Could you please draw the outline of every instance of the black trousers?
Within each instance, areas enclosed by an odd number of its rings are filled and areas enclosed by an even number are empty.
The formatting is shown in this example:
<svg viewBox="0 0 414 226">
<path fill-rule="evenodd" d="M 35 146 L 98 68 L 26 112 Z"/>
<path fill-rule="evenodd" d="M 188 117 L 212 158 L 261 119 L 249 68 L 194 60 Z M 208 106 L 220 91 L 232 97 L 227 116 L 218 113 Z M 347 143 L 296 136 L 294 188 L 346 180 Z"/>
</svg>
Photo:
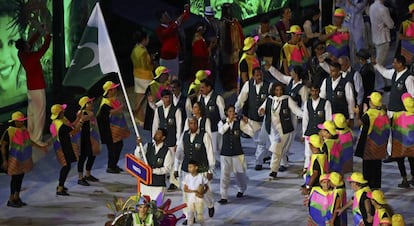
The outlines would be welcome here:
<svg viewBox="0 0 414 226">
<path fill-rule="evenodd" d="M 113 169 L 117 168 L 117 164 L 120 158 L 120 156 L 123 146 L 123 142 L 122 140 L 115 143 L 109 144 L 107 144 L 108 154 L 108 161 L 107 168 Z"/>
<path fill-rule="evenodd" d="M 60 171 L 59 180 L 59 186 L 63 187 L 68 175 L 71 168 L 71 164 L 69 163 L 66 164 L 68 165 L 63 166 Z"/>
<path fill-rule="evenodd" d="M 381 160 L 363 160 L 362 165 L 363 171 L 363 175 L 364 177 L 368 182 L 370 188 L 381 188 L 382 167 L 382 163 Z"/>
<path fill-rule="evenodd" d="M 20 174 L 11 176 L 10 187 L 10 194 L 13 195 L 21 191 L 22 182 L 24 177 L 24 173 Z"/>
<path fill-rule="evenodd" d="M 83 170 L 85 162 L 86 160 L 86 170 L 89 171 L 91 170 L 95 160 L 96 156 L 95 157 L 92 153 L 92 150 L 87 150 L 89 151 L 82 152 L 82 150 L 78 160 L 78 172 L 81 173 L 83 172 Z M 92 148 L 90 147 L 89 147 L 90 149 Z"/>
<path fill-rule="evenodd" d="M 407 176 L 405 164 L 405 157 L 401 157 L 403 158 L 398 158 L 396 159 L 398 164 L 398 169 L 399 167 L 400 174 L 402 177 L 406 177 Z M 414 176 L 414 157 L 408 157 L 409 165 L 410 165 L 411 175 Z"/>
</svg>

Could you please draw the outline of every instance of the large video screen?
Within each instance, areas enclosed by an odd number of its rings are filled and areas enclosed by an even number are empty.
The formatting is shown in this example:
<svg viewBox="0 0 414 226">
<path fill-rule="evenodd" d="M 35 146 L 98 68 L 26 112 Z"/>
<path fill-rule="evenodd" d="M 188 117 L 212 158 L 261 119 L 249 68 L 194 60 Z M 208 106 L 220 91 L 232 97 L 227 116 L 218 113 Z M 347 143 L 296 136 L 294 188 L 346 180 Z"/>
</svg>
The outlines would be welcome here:
<svg viewBox="0 0 414 226">
<path fill-rule="evenodd" d="M 198 15 L 203 15 L 204 9 L 206 5 L 212 6 L 212 7 L 216 12 L 215 17 L 219 19 L 221 18 L 221 6 L 225 3 L 233 3 L 232 5 L 234 15 L 236 18 L 244 20 L 255 16 L 275 10 L 284 6 L 289 0 L 190 0 L 190 9 L 191 13 Z"/>
<path fill-rule="evenodd" d="M 18 52 L 15 46 L 15 41 L 21 38 L 28 39 L 44 26 L 51 31 L 52 25 L 52 0 L 0 0 L 0 122 L 9 119 L 11 111 L 22 110 L 27 104 L 27 95 L 26 74 L 18 58 Z M 48 87 L 51 87 L 52 81 L 52 44 L 41 60 L 41 61 L 46 82 Z M 43 38 L 39 38 L 34 45 L 34 50 L 39 49 L 43 42 Z"/>
</svg>

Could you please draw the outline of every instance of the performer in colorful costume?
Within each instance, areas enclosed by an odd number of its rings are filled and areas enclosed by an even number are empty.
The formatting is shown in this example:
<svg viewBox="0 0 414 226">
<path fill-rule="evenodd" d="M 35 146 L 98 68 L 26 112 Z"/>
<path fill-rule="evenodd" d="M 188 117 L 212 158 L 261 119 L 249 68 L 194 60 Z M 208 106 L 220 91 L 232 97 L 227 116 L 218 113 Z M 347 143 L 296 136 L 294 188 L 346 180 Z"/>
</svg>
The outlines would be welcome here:
<svg viewBox="0 0 414 226">
<path fill-rule="evenodd" d="M 401 41 L 401 55 L 403 55 L 406 59 L 408 63 L 413 63 L 414 45 L 414 3 L 413 3 L 409 5 L 409 17 L 407 20 L 403 21 L 401 27 L 400 31 L 400 35 L 399 37 Z"/>
<path fill-rule="evenodd" d="M 299 25 L 292 25 L 287 33 L 289 33 L 291 36 L 290 40 L 283 45 L 281 52 L 281 64 L 283 67 L 284 74 L 289 74 L 291 67 L 296 66 L 302 66 L 305 70 L 310 54 L 304 44 L 302 37 L 303 33 Z"/>
<path fill-rule="evenodd" d="M 12 125 L 8 127 L 2 136 L 0 141 L 2 158 L 3 161 L 2 166 L 6 173 L 11 176 L 10 187 L 10 196 L 6 206 L 17 208 L 28 205 L 22 201 L 20 197 L 20 193 L 23 180 L 25 174 L 33 169 L 32 152 L 32 144 L 40 148 L 46 149 L 46 146 L 39 146 L 29 138 L 30 136 L 28 131 L 24 124 L 27 119 L 21 112 L 18 111 L 13 113 L 10 122 Z"/>
<path fill-rule="evenodd" d="M 256 36 L 252 37 L 248 37 L 244 39 L 244 45 L 242 50 L 244 51 L 239 61 L 238 70 L 238 78 L 239 84 L 238 82 L 239 87 L 238 90 L 240 90 L 244 83 L 251 79 L 253 75 L 253 69 L 257 67 L 260 67 L 260 63 L 256 55 L 257 43 L 258 39 L 259 41 L 259 36 Z"/>
<path fill-rule="evenodd" d="M 361 131 L 356 149 L 355 156 L 362 157 L 363 172 L 364 178 L 368 179 L 368 183 L 371 188 L 381 188 L 382 162 L 381 160 L 386 157 L 388 138 L 390 134 L 390 122 L 386 113 L 382 108 L 382 95 L 378 92 L 372 92 L 368 98 L 369 100 L 369 108 L 359 120 L 359 108 L 356 108 L 355 115 L 356 115 L 358 124 L 362 124 Z"/>
<path fill-rule="evenodd" d="M 349 42 L 350 36 L 348 28 L 342 26 L 346 14 L 344 9 L 337 8 L 334 13 L 333 25 L 326 26 L 324 30 L 324 34 L 320 37 L 321 41 L 326 41 L 327 46 L 326 51 L 330 53 L 333 57 L 338 58 L 341 56 L 349 56 Z"/>
<path fill-rule="evenodd" d="M 371 199 L 371 202 L 374 208 L 375 208 L 375 212 L 373 220 L 373 226 L 376 226 L 391 225 L 391 221 L 393 213 L 393 211 L 389 205 L 388 205 L 384 196 L 384 193 L 380 190 L 374 190 L 374 191 L 367 193 L 367 197 Z"/>
<path fill-rule="evenodd" d="M 309 198 L 309 211 L 308 226 L 320 226 L 328 224 L 332 217 L 332 206 L 334 203 L 333 195 L 335 194 L 330 189 L 330 174 L 323 174 L 319 180 L 320 186 L 313 187 L 310 193 Z"/>
<path fill-rule="evenodd" d="M 353 147 L 353 137 L 351 129 L 348 127 L 346 118 L 342 113 L 338 113 L 333 115 L 333 121 L 336 127 L 336 131 L 338 135 L 338 139 L 341 146 L 341 151 L 336 153 L 331 151 L 330 160 L 330 170 L 341 173 L 342 175 L 353 171 L 353 156 L 354 152 Z"/>
<path fill-rule="evenodd" d="M 333 203 L 331 207 L 331 212 L 333 213 L 332 217 L 330 221 L 331 225 L 340 226 L 346 226 L 347 224 L 347 218 L 346 214 L 343 214 L 339 216 L 335 213 L 347 204 L 346 190 L 342 175 L 336 172 L 332 172 L 328 175 L 330 175 L 330 183 L 333 193 Z"/>
<path fill-rule="evenodd" d="M 334 166 L 332 167 L 336 167 L 339 165 L 334 161 L 338 161 L 340 154 L 342 151 L 342 146 L 338 138 L 335 125 L 333 121 L 326 121 L 322 124 L 319 124 L 318 127 L 320 129 L 319 134 L 323 137 L 324 143 L 322 150 L 326 155 L 327 153 L 327 158 L 329 163 L 329 167 Z M 331 170 L 330 167 L 329 170 Z"/>
<path fill-rule="evenodd" d="M 123 139 L 127 138 L 131 134 L 127 126 L 125 118 L 122 112 L 123 106 L 117 98 L 117 88 L 120 84 L 116 84 L 111 81 L 107 81 L 103 86 L 104 91 L 103 96 L 97 115 L 97 119 L 99 128 L 99 132 L 101 136 L 101 143 L 107 145 L 108 152 L 108 156 L 107 173 L 119 173 L 122 169 L 116 164 L 118 163 L 123 146 Z"/>
<path fill-rule="evenodd" d="M 319 186 L 320 177 L 328 171 L 328 164 L 326 154 L 322 152 L 323 142 L 323 141 L 319 135 L 315 134 L 314 134 L 309 137 L 309 143 L 311 151 L 312 151 L 310 163 L 307 169 L 305 180 L 305 187 L 302 191 L 303 194 L 308 194 L 310 191 L 312 187 Z"/>
</svg>

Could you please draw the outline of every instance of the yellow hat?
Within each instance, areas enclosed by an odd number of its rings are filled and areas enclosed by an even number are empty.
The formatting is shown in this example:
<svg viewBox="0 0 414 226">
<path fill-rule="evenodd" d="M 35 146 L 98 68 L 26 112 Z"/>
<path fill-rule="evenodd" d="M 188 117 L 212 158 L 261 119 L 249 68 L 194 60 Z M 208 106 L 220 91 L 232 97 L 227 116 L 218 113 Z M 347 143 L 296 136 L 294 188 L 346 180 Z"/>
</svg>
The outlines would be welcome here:
<svg viewBox="0 0 414 226">
<path fill-rule="evenodd" d="M 414 8 L 414 3 L 413 3 L 411 4 L 410 4 L 408 8 L 409 10 L 410 15 L 412 12 L 413 14 Z"/>
<path fill-rule="evenodd" d="M 288 31 L 285 32 L 287 33 L 300 34 L 304 34 L 303 33 L 301 29 L 300 26 L 296 25 L 292 25 Z"/>
<path fill-rule="evenodd" d="M 320 129 L 327 130 L 330 134 L 334 136 L 335 134 L 336 136 L 336 128 L 334 122 L 330 121 L 326 121 L 322 124 L 319 124 L 318 127 Z"/>
<path fill-rule="evenodd" d="M 319 179 L 320 182 L 324 180 L 330 180 L 330 174 L 322 174 Z"/>
<path fill-rule="evenodd" d="M 333 115 L 333 121 L 336 127 L 337 128 L 338 128 L 342 129 L 347 127 L 347 121 L 345 117 L 342 113 L 337 113 Z"/>
<path fill-rule="evenodd" d="M 310 136 L 309 139 L 309 143 L 316 148 L 320 148 L 318 149 L 322 148 L 323 144 L 323 142 L 321 138 L 318 134 L 314 134 Z"/>
<path fill-rule="evenodd" d="M 373 105 L 377 107 L 381 107 L 382 105 L 382 95 L 378 92 L 372 92 L 370 96 L 368 96 L 368 97 Z"/>
<path fill-rule="evenodd" d="M 18 111 L 16 112 L 14 112 L 11 116 L 11 120 L 7 121 L 9 122 L 18 121 L 25 121 L 27 119 L 22 112 Z"/>
<path fill-rule="evenodd" d="M 57 118 L 60 112 L 64 111 L 67 107 L 67 105 L 65 104 L 56 104 L 51 107 L 51 119 L 53 120 Z"/>
<path fill-rule="evenodd" d="M 336 172 L 331 172 L 330 175 L 330 179 L 331 183 L 335 186 L 342 186 L 344 184 L 342 176 L 340 174 Z"/>
<path fill-rule="evenodd" d="M 403 216 L 400 214 L 394 214 L 392 217 L 392 225 L 395 226 L 405 226 L 405 224 Z"/>
<path fill-rule="evenodd" d="M 85 97 L 80 98 L 79 102 L 78 102 L 81 108 L 82 108 L 89 102 L 93 101 L 94 99 L 95 98 L 90 98 L 87 96 L 83 96 Z"/>
<path fill-rule="evenodd" d="M 380 190 L 375 190 L 371 192 L 369 192 L 367 193 L 367 197 L 374 200 L 379 204 L 386 204 L 386 200 L 384 196 L 384 193 Z"/>
<path fill-rule="evenodd" d="M 119 83 L 117 84 L 112 82 L 112 81 L 108 81 L 104 83 L 103 88 L 104 92 L 103 96 L 105 96 L 109 90 L 117 88 L 120 84 Z"/>
<path fill-rule="evenodd" d="M 211 71 L 209 70 L 198 70 L 195 75 L 195 81 L 198 85 L 203 79 L 205 79 L 209 76 L 211 75 Z"/>
<path fill-rule="evenodd" d="M 405 93 L 401 96 L 401 97 L 403 104 L 407 112 L 414 113 L 414 100 L 412 96 L 407 92 Z"/>
<path fill-rule="evenodd" d="M 353 172 L 351 176 L 347 178 L 347 181 L 352 182 L 356 182 L 361 184 L 365 184 L 369 182 L 368 181 L 364 179 L 363 174 L 359 172 Z"/>
<path fill-rule="evenodd" d="M 162 74 L 169 73 L 170 71 L 167 67 L 163 66 L 158 66 L 155 71 L 156 76 L 153 78 L 155 79 L 159 78 Z"/>
<path fill-rule="evenodd" d="M 345 10 L 341 8 L 337 8 L 334 12 L 334 16 L 337 17 L 345 17 L 346 13 L 345 15 Z"/>
<path fill-rule="evenodd" d="M 259 39 L 259 36 L 255 36 L 253 37 L 249 37 L 245 38 L 244 43 L 243 51 L 246 51 L 250 49 L 255 45 L 253 44 L 256 44 Z"/>
</svg>

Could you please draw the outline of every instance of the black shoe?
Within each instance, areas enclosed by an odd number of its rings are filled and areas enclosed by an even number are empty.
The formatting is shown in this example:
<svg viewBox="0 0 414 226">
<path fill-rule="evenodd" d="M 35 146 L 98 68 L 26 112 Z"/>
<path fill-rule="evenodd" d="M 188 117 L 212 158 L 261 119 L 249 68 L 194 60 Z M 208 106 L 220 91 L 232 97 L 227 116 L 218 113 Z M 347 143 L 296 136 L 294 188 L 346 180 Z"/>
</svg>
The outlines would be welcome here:
<svg viewBox="0 0 414 226">
<path fill-rule="evenodd" d="M 389 163 L 394 161 L 394 159 L 390 156 L 387 157 L 387 158 L 383 160 L 383 163 Z"/>
<path fill-rule="evenodd" d="M 178 187 L 174 184 L 170 184 L 169 189 L 168 187 L 167 191 L 174 191 L 178 190 Z"/>
<path fill-rule="evenodd" d="M 283 166 L 280 166 L 278 170 L 279 172 L 283 172 L 287 170 L 287 167 L 286 167 L 282 165 Z"/>
<path fill-rule="evenodd" d="M 259 171 L 263 169 L 262 165 L 256 165 L 255 168 L 256 171 Z"/>
<path fill-rule="evenodd" d="M 273 179 L 276 179 L 277 177 L 277 172 L 272 172 L 268 175 Z"/>
<path fill-rule="evenodd" d="M 410 184 L 406 181 L 402 181 L 402 183 L 397 185 L 399 186 L 397 187 L 404 188 L 409 188 L 410 186 Z"/>
<path fill-rule="evenodd" d="M 181 224 L 183 225 L 187 225 L 188 223 L 188 221 L 186 220 Z"/>
<path fill-rule="evenodd" d="M 118 174 L 120 173 L 120 170 L 116 168 L 115 169 L 111 168 L 107 168 L 106 171 L 107 173 Z"/>
<path fill-rule="evenodd" d="M 10 199 L 7 203 L 7 204 L 8 207 L 19 208 L 23 206 L 16 201 L 17 202 L 14 201 L 10 201 Z"/>
<path fill-rule="evenodd" d="M 65 191 L 68 191 L 68 188 L 67 187 L 63 187 L 64 192 Z M 58 190 L 58 187 L 56 187 L 56 190 Z"/>
<path fill-rule="evenodd" d="M 227 204 L 228 202 L 228 200 L 226 199 L 220 199 L 218 202 L 218 203 L 223 204 Z"/>
<path fill-rule="evenodd" d="M 17 203 L 21 205 L 22 206 L 27 206 L 27 203 L 23 202 L 20 198 L 17 200 Z"/>
<path fill-rule="evenodd" d="M 124 170 L 118 166 L 116 166 L 116 170 L 117 169 L 121 172 L 125 171 Z"/>
<path fill-rule="evenodd" d="M 98 182 L 99 180 L 99 179 L 91 175 L 89 176 L 85 176 L 84 179 L 88 181 L 94 182 Z"/>
<path fill-rule="evenodd" d="M 56 195 L 65 196 L 70 196 L 69 192 L 68 194 L 65 190 L 61 191 L 57 191 L 56 194 Z"/>
<path fill-rule="evenodd" d="M 245 195 L 241 192 L 238 192 L 236 196 L 238 198 L 240 198 L 244 196 Z"/>
<path fill-rule="evenodd" d="M 90 184 L 85 180 L 87 179 L 83 178 L 77 181 L 79 182 L 76 182 L 80 185 L 86 186 L 90 186 Z"/>
<path fill-rule="evenodd" d="M 212 208 L 208 208 L 208 213 L 210 218 L 214 216 L 215 210 L 213 206 Z"/>
<path fill-rule="evenodd" d="M 265 157 L 263 160 L 263 164 L 267 163 L 266 162 L 271 160 L 271 157 Z"/>
</svg>

